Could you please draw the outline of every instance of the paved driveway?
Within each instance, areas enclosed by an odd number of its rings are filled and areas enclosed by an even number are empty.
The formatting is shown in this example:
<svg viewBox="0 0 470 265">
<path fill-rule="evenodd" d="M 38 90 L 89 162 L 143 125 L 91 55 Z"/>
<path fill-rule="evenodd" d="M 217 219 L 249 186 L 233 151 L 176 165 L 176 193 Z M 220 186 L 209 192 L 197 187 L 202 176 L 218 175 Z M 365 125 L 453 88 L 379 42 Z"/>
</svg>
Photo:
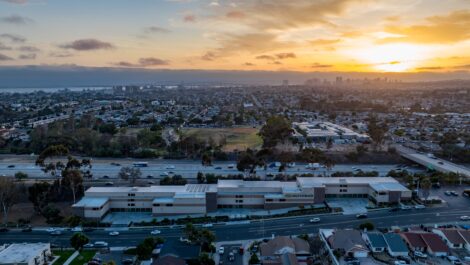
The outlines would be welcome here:
<svg viewBox="0 0 470 265">
<path fill-rule="evenodd" d="M 338 207 L 343 209 L 343 214 L 346 215 L 350 215 L 367 212 L 368 199 L 360 198 L 330 198 L 326 200 L 328 205 L 331 207 Z"/>
</svg>

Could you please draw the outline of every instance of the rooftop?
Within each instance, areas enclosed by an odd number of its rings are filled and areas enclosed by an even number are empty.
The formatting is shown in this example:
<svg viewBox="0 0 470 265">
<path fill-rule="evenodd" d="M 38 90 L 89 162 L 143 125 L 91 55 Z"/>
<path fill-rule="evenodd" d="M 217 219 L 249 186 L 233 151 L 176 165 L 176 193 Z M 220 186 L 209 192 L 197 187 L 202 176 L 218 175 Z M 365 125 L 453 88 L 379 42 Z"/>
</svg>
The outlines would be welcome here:
<svg viewBox="0 0 470 265">
<path fill-rule="evenodd" d="M 107 203 L 108 202 L 108 198 L 106 197 L 91 197 L 85 196 L 79 201 L 72 206 L 75 207 L 101 207 Z"/>
<path fill-rule="evenodd" d="M 50 243 L 23 243 L 21 244 L 10 244 L 7 248 L 0 252 L 0 261 L 7 264 L 9 263 L 13 264 L 18 263 L 29 263 L 31 259 L 32 259 L 40 255 L 44 251 L 50 251 Z"/>
</svg>

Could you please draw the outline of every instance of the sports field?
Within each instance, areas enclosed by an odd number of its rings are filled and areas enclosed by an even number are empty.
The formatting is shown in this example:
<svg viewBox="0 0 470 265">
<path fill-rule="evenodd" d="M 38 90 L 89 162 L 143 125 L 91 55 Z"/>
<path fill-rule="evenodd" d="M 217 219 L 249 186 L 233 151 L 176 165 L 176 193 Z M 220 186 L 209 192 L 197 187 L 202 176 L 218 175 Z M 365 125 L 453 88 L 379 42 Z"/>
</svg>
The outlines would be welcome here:
<svg viewBox="0 0 470 265">
<path fill-rule="evenodd" d="M 189 135 L 193 135 L 201 139 L 209 141 L 211 139 L 216 143 L 223 143 L 223 151 L 229 152 L 237 150 L 244 150 L 248 148 L 255 149 L 261 147 L 262 143 L 262 140 L 257 134 L 260 129 L 256 128 L 246 127 L 248 128 L 197 128 L 183 129 L 184 134 Z"/>
</svg>

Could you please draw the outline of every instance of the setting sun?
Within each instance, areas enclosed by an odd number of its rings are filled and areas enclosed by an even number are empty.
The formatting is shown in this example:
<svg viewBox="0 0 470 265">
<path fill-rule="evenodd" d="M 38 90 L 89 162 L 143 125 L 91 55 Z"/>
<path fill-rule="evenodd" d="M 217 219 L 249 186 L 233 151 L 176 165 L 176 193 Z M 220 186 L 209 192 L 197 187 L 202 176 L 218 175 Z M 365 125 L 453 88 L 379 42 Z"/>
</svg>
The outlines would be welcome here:
<svg viewBox="0 0 470 265">
<path fill-rule="evenodd" d="M 390 72 L 402 72 L 411 70 L 424 60 L 426 59 L 426 48 L 416 45 L 398 43 L 396 44 L 386 44 L 369 47 L 355 51 L 354 53 L 358 60 L 365 62 L 372 70 Z"/>
</svg>

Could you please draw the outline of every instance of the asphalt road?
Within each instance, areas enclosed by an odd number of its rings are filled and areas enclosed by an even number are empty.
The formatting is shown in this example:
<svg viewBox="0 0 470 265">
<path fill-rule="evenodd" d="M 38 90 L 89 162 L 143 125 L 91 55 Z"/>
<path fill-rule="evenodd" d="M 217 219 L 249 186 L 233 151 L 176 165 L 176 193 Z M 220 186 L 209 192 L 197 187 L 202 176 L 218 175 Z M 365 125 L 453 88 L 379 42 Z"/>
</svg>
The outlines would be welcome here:
<svg viewBox="0 0 470 265">
<path fill-rule="evenodd" d="M 186 178 L 196 178 L 198 172 L 211 173 L 219 175 L 240 174 L 241 172 L 236 169 L 236 161 L 216 161 L 213 166 L 206 167 L 201 165 L 200 160 L 175 160 L 153 159 L 151 160 L 143 160 L 148 162 L 148 167 L 141 167 L 142 177 L 158 179 L 170 174 L 179 174 Z M 0 156 L 0 175 L 13 175 L 19 171 L 26 173 L 32 178 L 40 178 L 51 177 L 43 173 L 40 168 L 34 164 L 34 157 L 24 156 Z M 118 173 L 123 166 L 132 166 L 133 163 L 140 161 L 133 159 L 92 159 L 92 173 L 94 179 L 101 179 L 105 176 L 110 179 L 117 178 Z M 384 176 L 391 170 L 397 168 L 397 165 L 388 164 L 384 165 L 356 164 L 340 164 L 334 166 L 329 173 L 339 172 L 353 171 L 353 167 L 365 171 L 378 171 L 380 176 Z M 321 174 L 327 174 L 326 168 L 320 168 L 315 170 L 307 169 L 305 163 L 298 163 L 293 167 L 287 168 L 285 174 L 307 174 L 312 173 L 316 175 Z M 265 176 L 269 174 L 275 175 L 279 173 L 277 167 L 268 167 L 266 171 L 263 169 L 257 169 L 259 176 Z M 408 167 L 407 170 L 411 172 L 417 172 L 425 170 L 419 167 Z M 118 163 L 118 165 L 113 165 L 110 163 Z"/>
<path fill-rule="evenodd" d="M 360 224 L 367 221 L 374 223 L 376 227 L 407 226 L 411 226 L 423 224 L 446 223 L 460 223 L 459 217 L 463 215 L 470 215 L 470 208 L 467 204 L 465 207 L 452 208 L 446 207 L 424 209 L 394 212 L 382 211 L 370 212 L 367 219 L 357 219 L 351 215 L 326 215 L 321 217 L 321 222 L 312 224 L 308 222 L 311 217 L 307 216 L 289 218 L 252 221 L 248 223 L 222 224 L 216 224 L 210 229 L 215 232 L 217 241 L 230 241 L 263 238 L 280 235 L 291 235 L 309 233 L 316 233 L 321 228 L 356 228 Z M 108 242 L 110 247 L 121 247 L 134 246 L 150 235 L 150 231 L 155 228 L 148 228 L 142 229 L 138 228 L 126 231 L 120 231 L 120 235 L 116 236 L 110 236 L 108 231 L 98 229 L 92 232 L 86 232 L 91 242 L 100 241 L 104 241 Z M 68 247 L 72 232 L 65 231 L 61 236 L 51 236 L 45 231 L 34 230 L 31 232 L 23 232 L 16 230 L 0 233 L 0 244 L 6 243 L 23 242 L 50 242 L 59 246 Z M 180 227 L 166 227 L 158 229 L 163 233 L 159 235 L 168 240 L 178 240 L 182 235 L 182 231 Z"/>
</svg>

